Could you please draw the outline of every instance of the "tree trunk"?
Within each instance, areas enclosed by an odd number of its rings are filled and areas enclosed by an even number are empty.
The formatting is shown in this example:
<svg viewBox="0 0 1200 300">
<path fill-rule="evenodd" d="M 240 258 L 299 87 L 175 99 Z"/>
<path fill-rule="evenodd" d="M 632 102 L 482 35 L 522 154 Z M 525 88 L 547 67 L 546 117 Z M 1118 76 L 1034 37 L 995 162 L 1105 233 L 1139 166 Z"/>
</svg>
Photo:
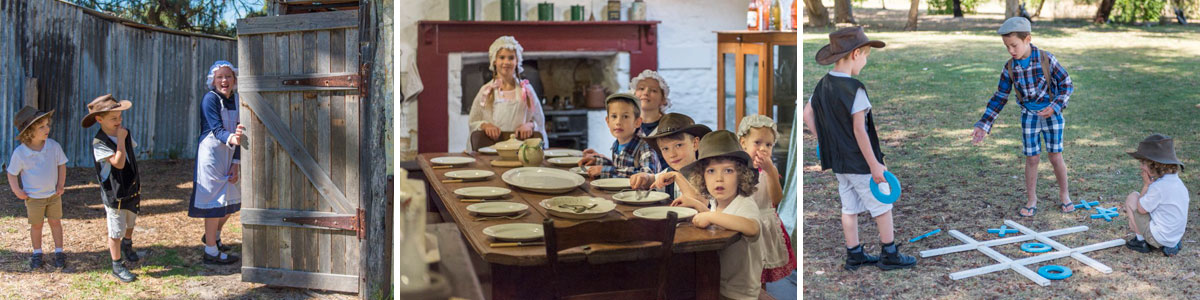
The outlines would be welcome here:
<svg viewBox="0 0 1200 300">
<path fill-rule="evenodd" d="M 1040 0 L 1040 2 L 1036 11 L 1033 16 L 1035 18 L 1040 16 L 1040 12 L 1041 13 L 1045 3 L 1046 2 L 1049 0 Z"/>
<path fill-rule="evenodd" d="M 954 0 L 953 3 L 953 14 L 954 18 L 963 18 L 963 13 L 962 9 L 961 0 Z"/>
<path fill-rule="evenodd" d="M 1093 22 L 1101 24 L 1106 23 L 1111 15 L 1111 12 L 1115 3 L 1115 0 L 1102 0 L 1099 6 L 1096 14 L 1093 20 Z"/>
<path fill-rule="evenodd" d="M 824 27 L 830 25 L 829 13 L 826 7 L 821 2 L 821 0 L 804 0 L 805 11 L 808 17 L 808 26 L 815 27 Z"/>
<path fill-rule="evenodd" d="M 852 0 L 834 0 L 835 4 L 835 23 L 849 23 L 856 24 L 852 12 Z"/>
<path fill-rule="evenodd" d="M 920 0 L 911 0 L 910 9 L 908 13 L 908 20 L 904 30 L 912 31 L 917 29 L 919 9 L 918 8 Z"/>
<path fill-rule="evenodd" d="M 1005 19 L 1011 18 L 1019 15 L 1019 4 L 1018 0 L 1006 0 L 1005 11 Z"/>
</svg>

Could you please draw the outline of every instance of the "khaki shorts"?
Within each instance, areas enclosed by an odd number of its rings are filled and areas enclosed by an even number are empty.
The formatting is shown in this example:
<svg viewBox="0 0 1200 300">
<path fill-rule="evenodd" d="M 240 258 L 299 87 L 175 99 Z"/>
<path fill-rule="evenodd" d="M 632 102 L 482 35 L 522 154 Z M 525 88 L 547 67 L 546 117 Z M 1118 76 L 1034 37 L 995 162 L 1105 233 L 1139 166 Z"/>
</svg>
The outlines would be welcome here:
<svg viewBox="0 0 1200 300">
<path fill-rule="evenodd" d="M 1142 233 L 1143 237 L 1147 243 L 1155 247 L 1161 248 L 1164 246 L 1153 238 L 1153 234 L 1150 233 L 1149 229 L 1149 225 L 1151 218 L 1149 214 L 1143 214 L 1139 212 L 1134 212 L 1133 218 L 1137 227 Z"/>
<path fill-rule="evenodd" d="M 110 238 L 115 239 L 124 238 L 126 230 L 134 228 L 136 224 L 137 214 L 127 209 L 116 209 L 106 206 L 105 205 L 108 233 Z"/>
<path fill-rule="evenodd" d="M 842 208 L 842 214 L 858 214 L 868 210 L 873 218 L 892 210 L 893 205 L 880 202 L 874 197 L 870 190 L 870 183 L 872 179 L 870 174 L 836 174 L 841 202 Z"/>
<path fill-rule="evenodd" d="M 42 224 L 44 219 L 55 220 L 61 219 L 63 215 L 62 210 L 61 196 L 52 196 L 47 198 L 38 199 L 30 197 L 25 200 L 25 205 L 27 209 L 28 221 L 30 225 Z"/>
</svg>

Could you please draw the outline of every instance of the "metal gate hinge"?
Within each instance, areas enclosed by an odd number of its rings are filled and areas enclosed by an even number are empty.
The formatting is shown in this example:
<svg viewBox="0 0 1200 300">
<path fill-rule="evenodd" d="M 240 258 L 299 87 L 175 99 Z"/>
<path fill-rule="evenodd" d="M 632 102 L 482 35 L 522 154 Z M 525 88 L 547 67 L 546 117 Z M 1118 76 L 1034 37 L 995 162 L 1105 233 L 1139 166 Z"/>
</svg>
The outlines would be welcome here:
<svg viewBox="0 0 1200 300">
<path fill-rule="evenodd" d="M 355 231 L 359 240 L 364 239 L 366 231 L 365 220 L 365 211 L 361 208 L 356 210 L 356 215 L 351 217 L 346 216 L 328 217 L 284 217 L 283 221 L 297 224 L 331 228 L 353 231 Z"/>
<path fill-rule="evenodd" d="M 356 75 L 345 75 L 321 77 L 288 79 L 282 81 L 282 85 L 299 86 L 328 87 L 343 87 L 358 88 L 361 83 L 360 75 L 354 74 Z"/>
</svg>

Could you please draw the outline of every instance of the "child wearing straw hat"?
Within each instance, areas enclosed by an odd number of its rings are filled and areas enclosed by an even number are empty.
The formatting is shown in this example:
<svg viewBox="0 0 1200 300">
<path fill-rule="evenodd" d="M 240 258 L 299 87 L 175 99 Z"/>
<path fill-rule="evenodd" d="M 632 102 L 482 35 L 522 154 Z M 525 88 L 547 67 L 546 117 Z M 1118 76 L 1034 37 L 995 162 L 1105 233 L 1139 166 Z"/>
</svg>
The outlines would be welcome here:
<svg viewBox="0 0 1200 300">
<path fill-rule="evenodd" d="M 1124 208 L 1129 220 L 1131 231 L 1136 235 L 1125 244 L 1128 248 L 1141 253 L 1147 253 L 1160 247 L 1165 256 L 1175 256 L 1179 251 L 1187 223 L 1187 213 L 1190 200 L 1190 193 L 1179 177 L 1179 173 L 1184 167 L 1176 156 L 1172 138 L 1159 134 L 1154 134 L 1140 142 L 1136 151 L 1127 153 L 1140 162 L 1140 175 L 1142 179 L 1142 187 L 1140 192 L 1136 191 L 1129 194 Z"/>
<path fill-rule="evenodd" d="M 15 116 L 14 124 L 19 130 L 17 138 L 21 144 L 14 150 L 7 167 L 8 181 L 15 196 L 25 202 L 30 230 L 33 252 L 29 262 L 31 270 L 38 270 L 43 266 L 42 235 L 43 221 L 46 220 L 50 225 L 55 247 L 55 255 L 52 266 L 61 269 L 67 267 L 63 250 L 62 206 L 61 197 L 65 190 L 66 164 L 68 160 L 60 145 L 49 136 L 54 111 L 45 112 L 26 105 Z"/>
</svg>

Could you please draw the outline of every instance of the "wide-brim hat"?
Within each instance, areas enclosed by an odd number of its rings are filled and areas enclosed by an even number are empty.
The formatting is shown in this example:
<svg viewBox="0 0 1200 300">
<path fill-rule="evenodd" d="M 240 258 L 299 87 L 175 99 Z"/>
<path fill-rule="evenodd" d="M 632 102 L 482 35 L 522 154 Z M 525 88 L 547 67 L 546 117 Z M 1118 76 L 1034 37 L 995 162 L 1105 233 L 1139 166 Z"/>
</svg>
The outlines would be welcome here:
<svg viewBox="0 0 1200 300">
<path fill-rule="evenodd" d="M 658 152 L 659 150 L 657 143 L 658 138 L 664 137 L 678 133 L 687 133 L 696 137 L 702 137 L 712 131 L 709 127 L 701 124 L 695 124 L 693 119 L 685 115 L 678 113 L 668 113 L 661 118 L 658 125 L 653 132 L 642 138 L 649 144 L 654 151 Z"/>
<path fill-rule="evenodd" d="M 14 116 L 14 125 L 18 130 L 18 137 L 40 120 L 44 118 L 50 118 L 54 114 L 54 110 L 48 111 L 41 111 L 29 106 L 25 106 Z"/>
<path fill-rule="evenodd" d="M 1182 170 L 1184 165 L 1178 159 L 1175 153 L 1172 138 L 1161 134 L 1155 134 L 1146 138 L 1138 144 L 1138 149 L 1134 152 L 1126 152 L 1132 157 L 1141 159 L 1145 159 L 1164 164 L 1172 164 L 1179 165 Z"/>
<path fill-rule="evenodd" d="M 94 117 L 98 114 L 113 111 L 121 111 L 126 110 L 132 107 L 131 101 L 127 100 L 123 100 L 117 101 L 110 93 L 96 98 L 87 105 L 89 113 L 85 116 L 81 122 L 81 126 L 85 128 L 91 127 L 96 121 Z"/>
<path fill-rule="evenodd" d="M 828 65 L 833 63 L 852 52 L 854 50 L 866 45 L 876 48 L 883 48 L 887 44 L 878 40 L 869 40 L 866 36 L 862 28 L 857 26 L 840 29 L 829 34 L 830 43 L 818 50 L 816 54 L 816 60 L 821 65 Z"/>
<path fill-rule="evenodd" d="M 734 133 L 726 130 L 717 130 L 704 135 L 701 139 L 699 145 L 699 155 L 697 160 L 683 167 L 680 171 L 686 176 L 690 177 L 693 173 L 698 171 L 699 166 L 707 159 L 724 157 L 739 160 L 749 166 L 751 160 L 749 154 L 743 151 Z"/>
</svg>

